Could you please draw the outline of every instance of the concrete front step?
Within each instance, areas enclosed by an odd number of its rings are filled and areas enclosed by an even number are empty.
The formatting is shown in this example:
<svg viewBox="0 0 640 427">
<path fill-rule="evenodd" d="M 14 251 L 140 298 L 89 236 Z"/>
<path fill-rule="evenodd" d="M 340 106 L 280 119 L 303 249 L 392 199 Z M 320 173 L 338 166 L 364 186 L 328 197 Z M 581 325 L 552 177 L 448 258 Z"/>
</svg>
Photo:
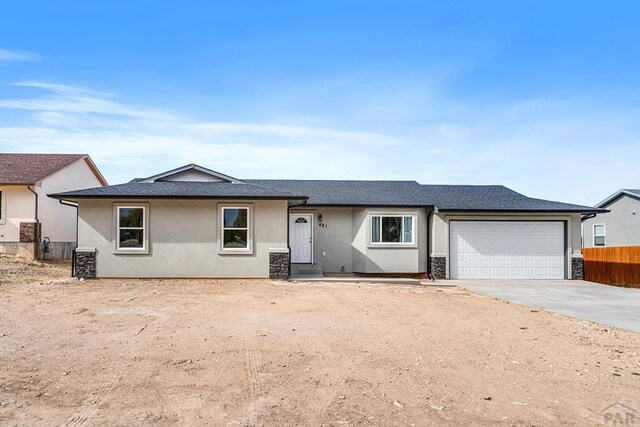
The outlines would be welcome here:
<svg viewBox="0 0 640 427">
<path fill-rule="evenodd" d="M 291 264 L 291 277 L 323 277 L 322 268 L 317 264 Z"/>
</svg>

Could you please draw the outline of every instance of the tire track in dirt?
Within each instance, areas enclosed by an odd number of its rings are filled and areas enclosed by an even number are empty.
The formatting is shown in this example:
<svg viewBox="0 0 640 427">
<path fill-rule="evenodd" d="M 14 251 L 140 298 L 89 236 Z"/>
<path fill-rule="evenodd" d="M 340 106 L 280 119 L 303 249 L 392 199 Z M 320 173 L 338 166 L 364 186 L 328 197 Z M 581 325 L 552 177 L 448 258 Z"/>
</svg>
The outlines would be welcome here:
<svg viewBox="0 0 640 427">
<path fill-rule="evenodd" d="M 93 417 L 98 410 L 98 405 L 104 396 L 108 395 L 115 387 L 116 383 L 123 377 L 121 371 L 116 370 L 116 372 L 107 380 L 100 383 L 97 388 L 93 389 L 89 395 L 77 410 L 62 424 L 63 426 L 76 427 L 81 426 L 92 417 Z"/>
<path fill-rule="evenodd" d="M 304 335 L 304 347 L 293 354 L 295 364 L 306 364 L 306 370 L 301 367 L 295 370 L 304 372 L 287 379 L 287 386 L 290 395 L 281 403 L 281 408 L 292 413 L 300 412 L 302 406 L 308 412 L 318 414 L 328 414 L 342 393 L 339 388 L 344 380 L 344 374 L 334 372 L 330 378 L 319 375 L 327 366 L 331 366 L 340 360 L 341 356 L 335 352 L 332 341 L 327 339 L 324 334 L 312 332 Z M 324 329 L 328 326 L 323 324 L 321 319 L 314 317 L 312 313 L 301 312 L 296 314 L 298 319 L 309 328 Z M 345 301 L 333 293 L 328 291 L 320 296 L 324 304 L 353 305 L 356 301 Z M 315 393 L 312 399 L 308 400 L 303 396 L 310 385 L 315 383 L 320 388 L 319 392 Z M 318 365 L 314 367 L 310 364 L 315 360 Z M 323 355 L 322 360 L 316 360 L 321 353 Z M 297 326 L 300 332 L 305 331 Z M 290 322 L 296 322 L 293 318 Z M 314 368 L 320 371 L 314 372 Z M 293 362 L 289 360 L 288 365 Z"/>
<path fill-rule="evenodd" d="M 244 410 L 244 413 L 239 420 L 233 420 L 227 423 L 227 426 L 262 426 L 263 424 L 259 418 L 265 413 L 267 404 L 267 398 L 263 382 L 261 369 L 263 364 L 262 359 L 262 352 L 265 350 L 258 345 L 257 332 L 257 328 L 260 323 L 256 315 L 251 318 L 246 318 L 243 324 L 243 331 L 245 346 L 245 376 L 248 388 L 250 398 Z"/>
<path fill-rule="evenodd" d="M 122 379 L 127 371 L 133 370 L 133 367 L 123 368 L 122 362 L 131 358 L 132 346 L 125 346 L 126 350 L 122 353 L 120 358 L 114 361 L 107 366 L 102 366 L 108 370 L 113 370 L 113 374 L 109 376 L 106 380 L 100 382 L 97 387 L 92 389 L 87 397 L 79 407 L 61 425 L 71 427 L 78 427 L 82 426 L 98 412 L 100 403 L 104 401 Z M 133 335 L 138 335 L 152 323 L 155 319 L 150 322 L 145 324 L 143 328 Z"/>
<path fill-rule="evenodd" d="M 244 327 L 245 348 L 246 346 L 245 354 L 246 376 L 250 394 L 252 397 L 256 398 L 263 394 L 263 387 L 260 370 L 261 364 L 261 349 L 257 346 L 256 333 L 257 319 L 250 320 L 245 320 Z"/>
</svg>

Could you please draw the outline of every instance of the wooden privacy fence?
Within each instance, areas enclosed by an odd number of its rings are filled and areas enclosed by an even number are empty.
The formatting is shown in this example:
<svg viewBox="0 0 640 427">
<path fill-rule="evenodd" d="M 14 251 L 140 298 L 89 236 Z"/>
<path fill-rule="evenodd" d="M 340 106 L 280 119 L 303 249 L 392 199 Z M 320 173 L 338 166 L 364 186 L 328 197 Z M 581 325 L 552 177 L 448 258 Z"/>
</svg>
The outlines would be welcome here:
<svg viewBox="0 0 640 427">
<path fill-rule="evenodd" d="M 588 248 L 583 248 L 584 266 L 584 272 L 585 280 L 600 283 L 630 287 L 636 287 L 640 288 L 640 246 L 630 246 L 626 247 L 610 247 Z"/>
</svg>

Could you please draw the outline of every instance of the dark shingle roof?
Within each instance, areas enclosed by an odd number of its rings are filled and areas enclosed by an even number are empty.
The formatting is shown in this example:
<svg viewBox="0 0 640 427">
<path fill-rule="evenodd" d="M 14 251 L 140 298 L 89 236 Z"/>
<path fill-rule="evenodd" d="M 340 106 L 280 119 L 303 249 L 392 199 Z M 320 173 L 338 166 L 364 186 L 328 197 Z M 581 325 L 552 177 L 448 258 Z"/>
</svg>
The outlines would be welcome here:
<svg viewBox="0 0 640 427">
<path fill-rule="evenodd" d="M 152 198 L 179 198 L 240 199 L 287 199 L 292 204 L 305 204 L 311 206 L 351 206 L 374 207 L 390 206 L 401 207 L 426 207 L 433 206 L 442 211 L 494 211 L 581 212 L 585 213 L 603 211 L 594 208 L 530 198 L 500 185 L 421 185 L 415 181 L 311 180 L 237 180 L 196 165 L 191 164 L 166 173 L 143 179 L 137 178 L 125 184 L 54 194 L 50 196 L 58 199 L 101 198 L 145 199 Z M 172 172 L 189 170 L 194 169 L 226 180 L 222 181 L 164 181 L 159 179 Z"/>
<path fill-rule="evenodd" d="M 626 189 L 623 191 L 626 191 L 636 194 L 640 196 L 640 189 Z"/>
<path fill-rule="evenodd" d="M 301 193 L 310 196 L 306 205 L 327 206 L 339 205 L 346 206 L 421 206 L 425 205 L 420 193 L 420 184 L 414 181 L 357 181 L 317 180 L 258 180 L 252 179 L 243 181 L 289 192 Z"/>
<path fill-rule="evenodd" d="M 501 185 L 421 185 L 414 181 L 344 181 L 322 180 L 245 180 L 245 181 L 290 192 L 296 192 L 309 195 L 307 205 L 329 206 L 434 206 L 442 211 L 533 211 L 544 212 L 548 211 L 565 212 L 597 212 L 602 211 L 591 207 L 531 198 Z"/>
<path fill-rule="evenodd" d="M 49 176 L 68 165 L 87 156 L 86 154 L 28 154 L 6 153 L 0 153 L 0 184 L 24 184 L 22 185 L 34 184 L 40 180 Z"/>
<path fill-rule="evenodd" d="M 591 212 L 605 212 L 603 210 L 590 207 L 527 197 L 522 194 L 501 185 L 421 185 L 426 202 L 437 207 L 441 211 L 522 211 L 529 212 L 536 211 L 540 212 L 553 211 L 586 213 Z"/>
<path fill-rule="evenodd" d="M 276 189 L 264 187 L 258 185 L 245 183 L 211 182 L 163 181 L 149 183 L 133 182 L 122 184 L 53 194 L 49 196 L 58 199 L 103 198 L 117 198 L 128 199 L 137 198 L 141 199 L 154 198 L 175 198 L 228 199 L 279 199 L 283 200 L 306 199 L 306 196 L 299 193 L 290 193 Z"/>
</svg>

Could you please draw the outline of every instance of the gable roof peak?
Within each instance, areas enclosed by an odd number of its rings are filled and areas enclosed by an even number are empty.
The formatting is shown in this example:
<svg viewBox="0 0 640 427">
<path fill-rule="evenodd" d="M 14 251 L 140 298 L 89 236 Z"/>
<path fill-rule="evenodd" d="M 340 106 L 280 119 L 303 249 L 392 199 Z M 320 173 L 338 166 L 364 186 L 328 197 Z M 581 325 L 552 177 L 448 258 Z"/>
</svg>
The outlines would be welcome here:
<svg viewBox="0 0 640 427">
<path fill-rule="evenodd" d="M 147 183 L 161 181 L 180 181 L 203 182 L 218 182 L 241 183 L 244 182 L 238 179 L 204 167 L 193 163 L 191 163 L 184 166 L 180 167 L 136 181 Z"/>
<path fill-rule="evenodd" d="M 43 180 L 72 164 L 83 159 L 85 160 L 95 175 L 102 185 L 107 185 L 106 181 L 93 162 L 87 154 L 76 154 L 36 153 L 0 153 L 0 185 L 31 185 Z"/>
<path fill-rule="evenodd" d="M 640 198 L 640 189 L 620 189 L 602 201 L 595 205 L 595 207 L 601 208 L 605 207 L 611 203 L 624 196 L 629 196 L 636 199 Z"/>
</svg>

